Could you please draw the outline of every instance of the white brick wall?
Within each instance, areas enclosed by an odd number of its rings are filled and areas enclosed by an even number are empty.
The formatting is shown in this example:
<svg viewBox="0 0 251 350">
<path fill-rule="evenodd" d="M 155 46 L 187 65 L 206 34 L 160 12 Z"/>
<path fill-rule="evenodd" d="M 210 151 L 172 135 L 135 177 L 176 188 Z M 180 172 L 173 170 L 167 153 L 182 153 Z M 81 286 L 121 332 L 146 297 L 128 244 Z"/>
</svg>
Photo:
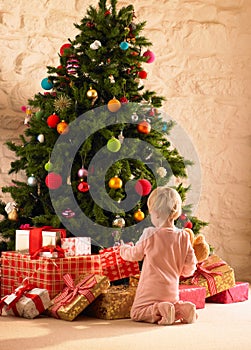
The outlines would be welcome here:
<svg viewBox="0 0 251 350">
<path fill-rule="evenodd" d="M 211 224 L 204 232 L 218 254 L 234 267 L 238 279 L 251 280 L 250 271 L 251 266 L 250 253 L 250 132 L 251 34 L 250 20 L 251 16 L 251 2 L 247 0 L 175 0 L 151 2 L 147 0 L 134 0 L 137 19 L 147 21 L 145 34 L 153 43 L 152 49 L 156 55 L 156 61 L 151 65 L 147 65 L 148 77 L 146 86 L 167 98 L 163 109 L 174 118 L 190 137 L 198 153 L 202 171 L 202 188 L 200 201 L 194 214 Z M 63 2 L 59 0 L 38 1 L 34 0 L 15 0 L 15 6 L 8 0 L 1 0 L 0 11 L 0 43 L 2 50 L 0 57 L 0 121 L 1 125 L 0 144 L 1 157 L 0 162 L 0 172 L 1 186 L 10 183 L 10 178 L 7 173 L 13 156 L 3 145 L 7 139 L 18 140 L 18 135 L 24 131 L 23 121 L 24 116 L 20 109 L 36 92 L 41 91 L 40 82 L 46 75 L 46 65 L 58 65 L 57 53 L 63 43 L 67 42 L 67 38 L 74 38 L 78 31 L 73 27 L 74 22 L 79 23 L 90 4 L 97 5 L 97 0 L 68 0 Z M 129 5 L 131 1 L 118 1 L 118 5 Z"/>
</svg>

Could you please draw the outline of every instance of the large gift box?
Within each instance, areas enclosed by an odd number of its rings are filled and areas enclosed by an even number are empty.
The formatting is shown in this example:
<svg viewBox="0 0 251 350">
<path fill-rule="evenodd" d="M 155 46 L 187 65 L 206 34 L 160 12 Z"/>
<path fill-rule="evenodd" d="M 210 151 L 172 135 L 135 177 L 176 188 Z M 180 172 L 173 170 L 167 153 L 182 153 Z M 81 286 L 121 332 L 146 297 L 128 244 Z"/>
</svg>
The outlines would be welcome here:
<svg viewBox="0 0 251 350">
<path fill-rule="evenodd" d="M 34 288 L 34 286 L 27 282 L 15 289 L 13 293 L 6 296 L 1 299 L 0 304 L 0 309 L 3 310 L 3 314 L 7 315 L 18 316 L 26 318 L 32 319 L 41 314 L 50 306 L 51 302 L 48 291 L 46 289 Z"/>
<path fill-rule="evenodd" d="M 105 292 L 101 293 L 99 297 L 84 310 L 84 314 L 88 316 L 109 320 L 126 318 L 130 318 L 130 312 L 135 296 L 136 291 L 136 287 L 124 285 L 120 285 L 116 286 L 115 285 L 108 288 Z"/>
<path fill-rule="evenodd" d="M 235 285 L 235 278 L 234 271 L 226 262 L 221 259 L 216 255 L 211 255 L 206 260 L 202 262 L 197 264 L 196 270 L 193 276 L 187 278 L 181 277 L 180 284 L 193 285 L 197 285 L 202 286 L 206 288 L 206 297 L 214 295 L 230 288 Z"/>
<path fill-rule="evenodd" d="M 236 282 L 236 284 L 232 287 L 226 290 L 214 295 L 207 298 L 206 297 L 206 302 L 217 303 L 227 304 L 232 303 L 240 302 L 248 300 L 249 288 L 249 283 L 247 282 Z"/>
<path fill-rule="evenodd" d="M 61 246 L 64 250 L 65 252 L 65 256 L 74 256 L 91 254 L 91 237 L 71 237 L 67 238 L 62 238 L 61 241 Z"/>
<path fill-rule="evenodd" d="M 34 284 L 39 288 L 44 288 L 48 290 L 51 299 L 61 292 L 64 286 L 63 276 L 67 273 L 71 274 L 74 280 L 80 276 L 80 275 L 93 273 L 102 275 L 102 269 L 100 256 L 99 254 L 74 257 L 56 258 L 39 257 L 36 259 L 32 259 L 30 255 L 27 255 L 16 252 L 2 252 L 2 258 L 1 273 L 2 277 L 1 286 L 1 295 L 3 296 L 11 293 L 25 278 L 29 278 L 30 283 Z"/>
<path fill-rule="evenodd" d="M 99 275 L 93 275 L 95 274 L 80 277 L 74 282 L 70 274 L 66 274 L 64 277 L 65 283 L 66 285 L 62 292 L 58 295 L 52 300 L 52 305 L 48 308 L 47 312 L 50 316 L 64 320 L 71 321 L 75 319 L 87 306 L 91 303 L 103 292 L 109 288 L 110 283 L 107 277 Z"/>
<path fill-rule="evenodd" d="M 117 247 L 112 247 L 103 249 L 99 251 L 99 254 L 101 258 L 101 262 L 103 271 L 103 275 L 107 276 L 111 282 L 112 281 L 113 281 L 129 277 L 134 275 L 139 274 L 140 270 L 139 269 L 139 265 L 137 261 L 133 262 L 129 261 L 125 261 L 120 255 L 120 248 L 119 246 Z"/>
<path fill-rule="evenodd" d="M 29 254 L 33 254 L 39 249 L 44 246 L 51 245 L 56 246 L 61 239 L 61 238 L 66 237 L 66 230 L 59 228 L 54 228 L 50 226 L 44 226 L 39 228 L 37 227 L 28 227 L 24 229 L 16 230 L 15 245 L 15 250 L 22 252 L 29 252 Z"/>
</svg>

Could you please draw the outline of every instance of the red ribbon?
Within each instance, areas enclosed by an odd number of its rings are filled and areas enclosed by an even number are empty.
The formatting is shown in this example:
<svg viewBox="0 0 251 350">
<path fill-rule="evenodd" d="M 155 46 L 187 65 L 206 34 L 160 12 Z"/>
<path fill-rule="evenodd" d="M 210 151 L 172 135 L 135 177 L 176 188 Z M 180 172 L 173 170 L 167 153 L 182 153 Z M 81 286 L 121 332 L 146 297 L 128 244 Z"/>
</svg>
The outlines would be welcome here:
<svg viewBox="0 0 251 350">
<path fill-rule="evenodd" d="M 36 259 L 41 256 L 40 255 L 41 252 L 50 252 L 52 254 L 53 252 L 57 252 L 58 254 L 58 258 L 63 258 L 65 257 L 65 253 L 64 248 L 63 250 L 60 246 L 46 245 L 48 246 L 44 246 L 38 249 L 31 255 L 31 259 Z"/>
<path fill-rule="evenodd" d="M 66 236 L 66 233 L 64 229 L 53 228 L 52 226 L 45 226 L 41 227 L 30 227 L 29 240 L 29 251 L 32 256 L 36 251 L 42 247 L 43 238 L 42 233 L 42 231 L 59 231 L 61 236 L 61 238 Z"/>
<path fill-rule="evenodd" d="M 93 273 L 92 274 L 86 277 L 81 281 L 77 284 L 75 285 L 73 280 L 70 274 L 64 274 L 63 278 L 65 282 L 66 286 L 63 290 L 62 293 L 57 296 L 54 300 L 54 304 L 55 304 L 52 309 L 52 314 L 55 318 L 59 318 L 57 312 L 61 306 L 64 306 L 71 303 L 72 300 L 79 294 L 85 296 L 89 303 L 90 303 L 96 298 L 90 290 L 93 286 L 97 283 Z"/>
<path fill-rule="evenodd" d="M 220 275 L 221 277 L 222 273 L 223 272 L 210 271 L 216 268 L 227 264 L 223 261 L 217 262 L 211 265 L 204 267 L 205 263 L 205 261 L 197 264 L 197 268 L 192 278 L 191 283 L 194 284 L 198 285 L 199 277 L 203 276 L 206 280 L 208 285 L 208 289 L 211 296 L 217 293 L 217 289 L 215 281 L 214 276 Z"/>
</svg>

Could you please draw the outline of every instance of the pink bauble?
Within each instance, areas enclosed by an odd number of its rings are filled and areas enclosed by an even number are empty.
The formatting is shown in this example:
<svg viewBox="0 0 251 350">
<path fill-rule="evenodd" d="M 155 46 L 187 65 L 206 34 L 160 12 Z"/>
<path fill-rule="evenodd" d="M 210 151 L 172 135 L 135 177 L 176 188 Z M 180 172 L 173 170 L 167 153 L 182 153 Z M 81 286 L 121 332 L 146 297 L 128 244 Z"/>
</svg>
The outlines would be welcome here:
<svg viewBox="0 0 251 350">
<path fill-rule="evenodd" d="M 60 175 L 56 173 L 52 172 L 48 174 L 45 179 L 46 186 L 50 189 L 58 189 L 62 184 L 62 179 L 61 175 Z"/>
<path fill-rule="evenodd" d="M 149 50 L 147 50 L 143 55 L 144 57 L 148 57 L 147 61 L 145 62 L 150 63 L 151 63 L 155 60 L 155 56 L 153 52 Z"/>
<path fill-rule="evenodd" d="M 82 169 L 81 167 L 78 171 L 78 177 L 81 178 L 88 176 L 88 170 L 86 170 L 86 169 L 82 167 Z"/>
<path fill-rule="evenodd" d="M 135 186 L 135 190 L 139 195 L 144 196 L 148 195 L 151 191 L 152 187 L 151 183 L 146 179 L 140 179 L 136 182 Z"/>
</svg>

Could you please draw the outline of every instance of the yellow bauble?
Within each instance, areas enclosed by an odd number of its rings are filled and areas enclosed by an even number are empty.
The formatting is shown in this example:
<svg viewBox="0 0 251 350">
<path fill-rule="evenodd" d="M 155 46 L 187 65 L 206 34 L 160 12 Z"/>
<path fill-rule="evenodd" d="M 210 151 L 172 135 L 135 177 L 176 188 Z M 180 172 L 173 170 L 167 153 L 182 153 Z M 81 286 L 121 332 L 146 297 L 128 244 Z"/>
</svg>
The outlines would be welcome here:
<svg viewBox="0 0 251 350">
<path fill-rule="evenodd" d="M 119 100 L 118 101 L 115 97 L 109 101 L 107 105 L 108 108 L 110 112 L 116 112 L 121 108 L 121 104 Z"/>
<path fill-rule="evenodd" d="M 138 222 L 142 221 L 145 217 L 145 214 L 140 210 L 142 209 L 138 209 L 134 214 L 134 219 Z"/>
<path fill-rule="evenodd" d="M 61 121 L 61 122 L 57 124 L 57 132 L 60 134 L 64 134 L 68 133 L 69 130 L 68 123 L 64 122 L 66 121 Z"/>
<path fill-rule="evenodd" d="M 11 209 L 13 210 L 8 214 L 8 219 L 12 221 L 18 221 L 18 213 L 16 208 Z"/>
<path fill-rule="evenodd" d="M 123 183 L 121 179 L 117 176 L 115 176 L 110 179 L 108 184 L 111 189 L 119 189 L 121 188 Z"/>
<path fill-rule="evenodd" d="M 98 94 L 96 90 L 94 88 L 93 90 L 91 86 L 90 88 L 87 92 L 87 96 L 89 99 L 93 99 L 97 98 Z"/>
</svg>

